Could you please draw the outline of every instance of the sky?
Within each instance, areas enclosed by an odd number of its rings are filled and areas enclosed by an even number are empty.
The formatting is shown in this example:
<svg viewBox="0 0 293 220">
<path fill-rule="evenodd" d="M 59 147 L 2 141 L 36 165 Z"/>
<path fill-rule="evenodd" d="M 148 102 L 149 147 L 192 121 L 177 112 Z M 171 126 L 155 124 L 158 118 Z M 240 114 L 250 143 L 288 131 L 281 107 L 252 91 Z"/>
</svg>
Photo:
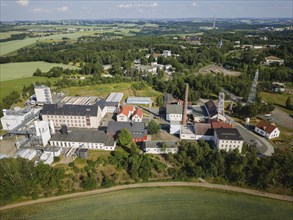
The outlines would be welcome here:
<svg viewBox="0 0 293 220">
<path fill-rule="evenodd" d="M 152 1 L 148 0 L 140 1 L 123 1 L 113 0 L 109 1 L 95 0 L 69 0 L 65 1 L 61 0 L 1 0 L 1 21 L 30 20 L 52 20 L 75 19 L 109 19 L 113 18 L 124 19 L 151 18 L 212 18 L 210 17 L 225 18 L 253 17 L 260 18 L 292 18 L 293 14 L 293 0 L 206 0 L 190 0 L 186 1 L 174 0 L 162 0 Z"/>
</svg>

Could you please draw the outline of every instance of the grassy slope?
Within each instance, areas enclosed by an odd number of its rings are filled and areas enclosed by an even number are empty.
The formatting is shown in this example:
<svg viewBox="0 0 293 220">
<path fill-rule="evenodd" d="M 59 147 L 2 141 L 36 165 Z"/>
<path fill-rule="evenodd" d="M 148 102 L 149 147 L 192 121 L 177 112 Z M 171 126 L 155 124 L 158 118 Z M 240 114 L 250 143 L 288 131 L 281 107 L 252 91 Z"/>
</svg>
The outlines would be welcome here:
<svg viewBox="0 0 293 220">
<path fill-rule="evenodd" d="M 27 77 L 31 77 L 38 67 L 41 71 L 46 72 L 50 70 L 53 67 L 59 66 L 59 67 L 72 69 L 76 69 L 78 68 L 70 65 L 66 65 L 57 63 L 50 63 L 38 61 L 36 62 L 22 62 L 18 63 L 0 64 L 0 81 L 4 81 L 22 78 Z"/>
<path fill-rule="evenodd" d="M 68 88 L 61 90 L 67 95 L 73 96 L 77 95 L 82 96 L 97 96 L 106 98 L 110 92 L 120 92 L 124 93 L 123 99 L 127 98 L 129 96 L 148 96 L 153 97 L 153 102 L 155 98 L 155 97 L 161 95 L 161 93 L 154 90 L 150 87 L 148 85 L 145 89 L 141 90 L 134 90 L 131 86 L 132 83 L 114 83 L 112 84 L 107 84 L 90 86 L 74 87 Z"/>
<path fill-rule="evenodd" d="M 284 219 L 292 219 L 292 204 L 290 203 L 242 194 L 190 187 L 162 187 L 158 188 L 146 188 L 125 190 L 61 201 L 13 209 L 1 212 L 2 220 L 18 218 L 27 219 L 258 219 Z"/>
<path fill-rule="evenodd" d="M 285 106 L 286 101 L 289 96 L 293 99 L 293 95 L 290 95 L 285 93 L 279 94 L 275 93 L 261 92 L 261 97 L 263 100 L 263 101 L 272 103 L 276 105 L 277 107 L 286 112 L 290 114 L 293 114 L 293 111 L 286 109 Z"/>
<path fill-rule="evenodd" d="M 56 78 L 51 78 L 49 79 L 45 77 L 28 77 L 26 78 L 22 78 L 21 80 L 19 79 L 0 82 L 0 99 L 1 101 L 3 97 L 7 96 L 10 92 L 14 90 L 20 92 L 20 94 L 24 85 L 26 85 L 27 86 L 37 81 L 42 82 L 46 82 L 48 79 L 51 83 L 57 80 Z"/>
</svg>

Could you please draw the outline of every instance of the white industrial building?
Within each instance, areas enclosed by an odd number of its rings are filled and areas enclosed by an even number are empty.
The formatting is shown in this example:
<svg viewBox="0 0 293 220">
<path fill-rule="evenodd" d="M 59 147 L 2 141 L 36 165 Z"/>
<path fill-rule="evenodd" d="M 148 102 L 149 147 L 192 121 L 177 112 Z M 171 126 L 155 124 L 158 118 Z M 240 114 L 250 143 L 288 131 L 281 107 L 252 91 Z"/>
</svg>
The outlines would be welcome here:
<svg viewBox="0 0 293 220">
<path fill-rule="evenodd" d="M 41 108 L 33 108 L 33 109 L 29 107 L 23 108 L 15 107 L 14 110 L 8 110 L 4 109 L 3 111 L 3 115 L 5 115 L 1 118 L 1 122 L 3 130 L 11 131 L 12 130 L 23 124 L 26 124 L 35 119 L 35 118 L 41 110 Z"/>
<path fill-rule="evenodd" d="M 39 86 L 35 85 L 34 88 L 35 93 L 36 97 L 36 100 L 38 104 L 51 103 L 52 103 L 52 97 L 50 88 L 46 86 L 42 85 Z"/>
<path fill-rule="evenodd" d="M 195 140 L 199 140 L 212 141 L 214 140 L 214 135 L 211 123 L 194 123 L 195 135 Z"/>
<path fill-rule="evenodd" d="M 214 142 L 217 148 L 217 149 L 227 151 L 238 149 L 241 154 L 243 143 L 243 139 L 239 132 L 236 128 L 216 128 L 218 129 L 214 129 Z"/>
<path fill-rule="evenodd" d="M 145 153 L 150 154 L 167 154 L 169 153 L 174 154 L 178 152 L 178 147 L 176 142 L 168 141 L 161 142 L 155 141 L 148 141 L 144 142 L 144 149 Z"/>
<path fill-rule="evenodd" d="M 46 121 L 34 121 L 35 134 L 34 139 L 34 140 L 38 140 L 39 144 L 43 145 L 41 146 L 46 146 L 51 137 L 51 133 L 49 127 L 49 123 Z M 53 127 L 52 129 L 54 129 Z"/>
<path fill-rule="evenodd" d="M 55 133 L 49 142 L 51 146 L 66 148 L 75 148 L 90 149 L 103 150 L 114 151 L 116 146 L 116 142 L 114 140 L 112 136 L 106 135 L 103 131 L 99 131 L 95 129 L 75 129 L 71 131 L 67 131 L 67 129 L 61 133 Z"/>
<path fill-rule="evenodd" d="M 52 164 L 54 160 L 54 156 L 52 152 L 45 152 L 41 155 L 40 160 L 44 162 L 44 164 L 48 164 L 48 165 Z"/>
<path fill-rule="evenodd" d="M 177 105 L 167 104 L 166 107 L 166 120 L 171 121 L 169 122 L 176 121 L 182 121 L 183 105 Z"/>
<path fill-rule="evenodd" d="M 42 114 L 43 120 L 48 121 L 52 121 L 55 127 L 61 127 L 61 125 L 65 124 L 69 127 L 88 128 L 98 128 L 101 122 L 101 121 L 105 114 L 106 108 L 101 109 L 98 105 L 72 105 L 48 104 L 44 104 Z"/>
<path fill-rule="evenodd" d="M 19 157 L 30 160 L 34 159 L 37 154 L 35 149 L 23 148 L 16 152 L 16 156 L 14 157 Z"/>
<path fill-rule="evenodd" d="M 152 105 L 152 101 L 150 97 L 128 97 L 126 101 L 127 104 L 131 104 L 138 105 L 142 104 L 143 105 L 147 105 L 151 106 Z"/>
<path fill-rule="evenodd" d="M 169 133 L 172 134 L 180 134 L 181 124 L 181 122 L 179 121 L 170 121 L 170 129 Z"/>
<path fill-rule="evenodd" d="M 124 93 L 121 93 L 111 92 L 107 98 L 106 97 L 106 102 L 120 102 L 122 100 L 123 94 Z"/>
<path fill-rule="evenodd" d="M 61 101 L 61 103 L 65 104 L 78 105 L 91 105 L 95 104 L 98 98 L 95 96 L 84 96 L 80 97 L 76 96 L 68 96 L 64 97 Z"/>
<path fill-rule="evenodd" d="M 276 126 L 271 124 L 271 123 L 261 120 L 255 127 L 255 132 L 268 139 L 276 138 L 279 137 L 280 133 L 280 131 Z"/>
<path fill-rule="evenodd" d="M 180 139 L 185 140 L 195 140 L 196 138 L 194 127 L 193 125 L 182 125 L 180 131 Z"/>
</svg>

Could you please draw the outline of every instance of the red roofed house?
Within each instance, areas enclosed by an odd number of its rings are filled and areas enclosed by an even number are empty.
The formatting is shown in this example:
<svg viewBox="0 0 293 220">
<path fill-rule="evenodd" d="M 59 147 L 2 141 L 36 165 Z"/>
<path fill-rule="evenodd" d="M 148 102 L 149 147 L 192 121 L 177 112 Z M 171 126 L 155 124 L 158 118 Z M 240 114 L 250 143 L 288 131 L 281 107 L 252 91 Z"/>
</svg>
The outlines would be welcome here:
<svg viewBox="0 0 293 220">
<path fill-rule="evenodd" d="M 125 122 L 129 121 L 129 119 L 134 111 L 135 111 L 135 107 L 132 105 L 124 105 L 126 106 L 122 106 L 121 110 L 117 113 L 117 121 L 127 121 Z"/>
<path fill-rule="evenodd" d="M 117 116 L 117 121 L 120 122 L 125 122 L 129 121 L 138 122 L 142 122 L 143 114 L 142 109 L 138 108 L 136 108 L 132 105 L 125 105 L 124 107 L 123 105 Z"/>
<path fill-rule="evenodd" d="M 276 126 L 271 124 L 271 123 L 261 120 L 255 127 L 255 132 L 269 139 L 275 138 L 280 136 L 280 131 Z"/>
<path fill-rule="evenodd" d="M 142 109 L 138 108 L 137 108 L 132 115 L 132 119 L 131 117 L 132 122 L 142 122 L 143 114 Z"/>
</svg>

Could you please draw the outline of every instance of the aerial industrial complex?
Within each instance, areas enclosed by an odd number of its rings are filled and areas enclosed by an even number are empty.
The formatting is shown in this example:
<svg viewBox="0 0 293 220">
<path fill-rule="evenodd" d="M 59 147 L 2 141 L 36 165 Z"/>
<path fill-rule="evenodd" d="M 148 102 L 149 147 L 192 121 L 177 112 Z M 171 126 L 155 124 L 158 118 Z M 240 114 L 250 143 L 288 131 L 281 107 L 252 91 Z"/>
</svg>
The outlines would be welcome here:
<svg viewBox="0 0 293 220">
<path fill-rule="evenodd" d="M 140 145 L 145 153 L 150 154 L 177 153 L 177 141 L 153 141 L 147 130 L 149 118 L 144 118 L 143 108 L 147 111 L 147 107 L 152 107 L 152 101 L 150 97 L 127 97 L 123 103 L 123 93 L 110 93 L 106 99 L 97 97 L 78 97 L 64 96 L 55 100 L 52 97 L 50 87 L 43 86 L 35 86 L 35 92 L 36 102 L 30 104 L 36 104 L 22 109 L 17 107 L 12 110 L 4 110 L 1 120 L 2 126 L 10 135 L 17 135 L 21 137 L 16 144 L 18 150 L 15 155 L 32 160 L 33 158 L 37 162 L 43 160 L 46 164 L 51 164 L 54 156 L 63 154 L 68 158 L 73 158 L 82 150 L 98 150 L 115 151 L 117 139 L 122 129 L 127 129 L 132 137 L 132 141 Z M 160 118 L 168 124 L 168 132 L 179 140 L 196 141 L 203 140 L 209 142 L 211 147 L 227 151 L 238 149 L 241 153 L 244 140 L 238 130 L 232 126 L 231 120 L 224 113 L 224 93 L 219 93 L 218 104 L 212 99 L 207 101 L 201 105 L 192 105 L 188 100 L 188 83 L 185 87 L 184 101 L 175 99 L 169 94 L 164 95 L 164 115 Z M 277 127 L 267 122 L 262 121 L 254 127 L 256 133 L 269 139 L 278 137 L 280 133 Z"/>
</svg>

